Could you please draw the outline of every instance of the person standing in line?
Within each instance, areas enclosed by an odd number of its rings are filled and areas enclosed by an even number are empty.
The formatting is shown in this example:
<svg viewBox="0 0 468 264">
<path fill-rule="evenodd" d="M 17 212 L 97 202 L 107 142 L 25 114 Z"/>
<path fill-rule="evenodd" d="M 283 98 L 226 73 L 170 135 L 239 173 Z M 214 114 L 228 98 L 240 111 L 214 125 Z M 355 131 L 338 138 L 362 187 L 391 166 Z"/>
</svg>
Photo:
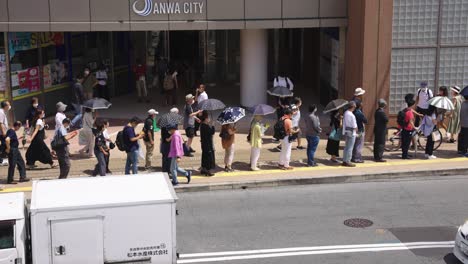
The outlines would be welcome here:
<svg viewBox="0 0 468 264">
<path fill-rule="evenodd" d="M 279 162 L 279 168 L 285 170 L 291 170 L 294 168 L 289 165 L 291 156 L 292 142 L 291 143 L 290 138 L 294 133 L 295 131 L 293 130 L 291 118 L 292 116 L 292 112 L 289 108 L 284 111 L 284 115 L 280 120 L 279 122 L 283 122 L 284 129 L 285 135 L 283 139 L 282 140 L 282 144 Z"/>
<path fill-rule="evenodd" d="M 167 72 L 164 78 L 164 82 L 163 86 L 165 94 L 165 100 L 166 106 L 175 106 L 177 103 L 177 91 L 179 87 L 178 80 L 178 72 L 173 68 L 175 67 L 170 67 L 170 68 Z"/>
<path fill-rule="evenodd" d="M 200 113 L 196 116 L 200 119 L 202 111 L 200 111 L 199 107 L 200 103 L 204 101 L 209 99 L 209 97 L 207 93 L 206 92 L 206 87 L 204 84 L 200 84 L 198 88 L 196 90 L 195 98 L 196 103 L 194 111 L 199 111 L 199 112 Z M 193 135 L 197 136 L 197 132 L 199 131 L 200 126 L 200 122 L 196 122 L 195 125 L 195 134 Z"/>
<path fill-rule="evenodd" d="M 110 151 L 115 147 L 115 143 L 113 143 L 110 136 L 108 132 L 108 129 L 110 125 L 108 120 L 106 119 L 101 121 L 104 127 L 102 134 L 106 142 L 106 146 L 108 150 L 108 155 L 105 155 L 106 163 L 106 174 L 112 174 L 112 172 L 109 168 L 110 156 Z"/>
<path fill-rule="evenodd" d="M 352 99 L 356 104 L 360 103 L 362 104 L 364 93 L 365 95 L 366 91 L 360 87 L 359 87 L 355 89 L 354 95 Z"/>
<path fill-rule="evenodd" d="M 156 117 L 159 113 L 155 110 L 151 108 L 148 112 L 148 116 L 145 121 L 144 124 L 143 130 L 145 134 L 145 135 L 143 139 L 146 147 L 145 164 L 145 170 L 149 170 L 151 169 L 153 154 L 155 142 L 154 144 L 154 122 Z"/>
<path fill-rule="evenodd" d="M 349 167 L 355 167 L 356 165 L 351 162 L 352 154 L 355 143 L 358 128 L 355 115 L 353 113 L 356 109 L 356 101 L 350 101 L 348 108 L 344 114 L 343 121 L 343 134 L 345 138 L 345 148 L 343 152 L 343 161 L 342 166 Z"/>
<path fill-rule="evenodd" d="M 225 151 L 224 164 L 225 162 L 225 171 L 227 172 L 231 172 L 233 171 L 232 166 L 234 155 L 235 147 L 234 147 L 236 128 L 231 124 L 224 124 L 226 125 L 222 125 L 220 134 L 222 146 Z"/>
<path fill-rule="evenodd" d="M 38 110 L 35 115 L 32 126 L 35 128 L 31 136 L 29 148 L 27 149 L 26 156 L 26 163 L 29 169 L 33 169 L 35 166 L 35 162 L 38 161 L 44 164 L 49 164 L 51 168 L 55 168 L 56 166 L 52 159 L 52 156 L 50 150 L 47 146 L 44 141 L 45 137 L 45 124 L 43 119 L 45 118 L 45 114 L 44 110 Z"/>
<path fill-rule="evenodd" d="M 4 139 L 6 134 L 6 133 L 9 128 L 8 121 L 8 113 L 11 109 L 11 105 L 9 101 L 2 101 L 0 104 L 0 134 Z M 2 158 L 6 156 L 2 153 L 1 149 L 3 149 L 3 152 L 5 147 L 1 147 L 0 152 L 0 165 L 3 166 L 8 166 L 8 161 L 9 160 Z"/>
<path fill-rule="evenodd" d="M 95 133 L 95 137 L 94 152 L 97 159 L 97 164 L 96 164 L 92 175 L 95 176 L 99 175 L 102 176 L 106 176 L 107 166 L 106 158 L 109 154 L 109 150 L 107 147 L 106 140 L 103 134 L 104 128 L 104 127 L 103 123 L 99 122 L 96 125 Z"/>
<path fill-rule="evenodd" d="M 89 100 L 93 98 L 94 92 L 94 88 L 98 85 L 98 81 L 92 73 L 88 67 L 87 66 L 84 70 L 84 78 L 82 82 L 83 89 L 84 93 L 84 98 L 85 100 Z"/>
<path fill-rule="evenodd" d="M 107 68 L 102 62 L 96 74 L 96 78 L 98 81 L 98 85 L 96 86 L 95 93 L 95 97 L 103 98 L 107 100 L 109 100 L 108 92 L 107 87 L 108 74 L 107 73 Z"/>
<path fill-rule="evenodd" d="M 305 117 L 306 131 L 306 138 L 308 143 L 307 148 L 307 161 L 308 159 L 307 165 L 310 167 L 314 167 L 318 166 L 315 160 L 315 153 L 317 149 L 320 139 L 320 134 L 322 131 L 319 118 L 316 114 L 317 110 L 317 106 L 312 104 L 309 108 L 309 115 Z"/>
<path fill-rule="evenodd" d="M 463 103 L 465 99 L 460 94 L 461 89 L 457 86 L 453 86 L 455 87 L 451 87 L 452 93 L 452 99 L 454 106 L 454 110 L 451 111 L 449 115 L 449 121 L 448 125 L 447 132 L 450 136 L 449 142 L 451 143 L 455 143 L 456 142 L 455 138 L 457 138 L 457 137 L 460 132 L 461 127 L 460 126 L 460 116 L 461 106 Z"/>
<path fill-rule="evenodd" d="M 428 111 L 429 105 L 428 101 L 432 98 L 434 97 L 433 91 L 428 88 L 428 82 L 424 81 L 420 83 L 420 87 L 417 91 L 415 105 L 416 103 L 416 112 L 420 114 L 415 116 L 417 117 L 416 118 L 414 122 L 415 127 L 419 127 L 420 121 L 420 120 L 426 113 Z"/>
<path fill-rule="evenodd" d="M 305 149 L 302 145 L 301 132 L 300 127 L 301 113 L 300 109 L 302 105 L 302 99 L 298 97 L 297 96 L 294 100 L 295 109 L 293 108 L 292 122 L 293 128 L 293 129 L 298 132 L 294 135 L 297 140 L 297 149 L 301 150 Z"/>
<path fill-rule="evenodd" d="M 433 155 L 434 147 L 434 142 L 432 136 L 432 132 L 433 132 L 436 125 L 437 125 L 438 119 L 436 114 L 437 110 L 434 106 L 430 105 L 421 123 L 420 130 L 427 139 L 425 150 L 425 158 L 428 159 L 436 159 L 437 157 Z"/>
<path fill-rule="evenodd" d="M 92 158 L 94 157 L 93 153 L 95 140 L 94 137 L 93 130 L 96 119 L 96 115 L 93 111 L 92 109 L 86 108 L 85 107 L 85 112 L 83 116 L 83 127 L 81 131 L 80 132 L 80 137 L 79 135 L 80 141 L 80 145 L 84 145 L 84 147 L 79 151 L 81 155 L 86 155 L 87 158 Z"/>
<path fill-rule="evenodd" d="M 27 111 L 26 110 L 25 121 L 25 129 L 29 129 L 31 125 L 34 118 L 35 112 L 36 114 L 37 109 L 43 109 L 43 107 L 39 105 L 39 99 L 36 97 L 32 97 L 31 100 L 30 105 Z"/>
<path fill-rule="evenodd" d="M 447 130 L 447 126 L 445 123 L 445 119 L 447 112 L 447 110 L 445 109 L 438 109 L 440 108 L 436 109 L 437 121 L 437 127 L 439 128 L 443 128 L 446 132 Z M 442 87 L 439 87 L 439 91 L 438 96 L 443 97 L 447 97 L 448 99 L 449 94 L 448 87 L 444 86 L 440 86 Z M 447 139 L 448 141 L 448 138 L 446 134 Z"/>
<path fill-rule="evenodd" d="M 262 124 L 260 123 L 262 119 L 262 116 L 258 115 L 256 115 L 251 125 L 250 134 L 250 142 L 251 150 L 250 163 L 251 169 L 252 171 L 256 171 L 260 170 L 258 167 L 258 161 L 260 157 L 262 145 Z"/>
<path fill-rule="evenodd" d="M 59 165 L 60 172 L 59 179 L 67 179 L 71 166 L 68 144 L 55 149 Z M 62 137 L 68 142 L 75 137 L 78 133 L 76 130 L 72 132 L 68 133 L 68 129 L 70 128 L 70 123 L 71 123 L 70 119 L 66 118 L 62 120 L 62 126 L 55 131 L 55 137 Z"/>
<path fill-rule="evenodd" d="M 405 97 L 407 104 L 407 108 L 405 108 L 401 114 L 404 114 L 404 117 L 401 123 L 399 122 L 399 126 L 402 130 L 401 135 L 402 155 L 402 159 L 410 159 L 410 155 L 408 154 L 412 139 L 415 128 L 413 108 L 415 104 L 415 100 L 409 97 Z M 427 113 L 427 109 L 426 109 L 422 112 Z"/>
<path fill-rule="evenodd" d="M 340 140 L 341 136 L 342 122 L 343 118 L 341 110 L 337 110 L 330 113 L 330 124 L 331 130 L 330 135 L 333 133 L 337 134 L 339 139 L 329 136 L 327 143 L 326 149 L 326 153 L 331 156 L 331 157 L 330 161 L 336 163 L 340 162 L 336 159 L 340 156 L 339 155 Z"/>
<path fill-rule="evenodd" d="M 25 163 L 23 159 L 19 150 L 19 142 L 16 133 L 21 127 L 22 125 L 21 121 L 17 121 L 13 124 L 13 128 L 7 131 L 5 137 L 5 142 L 6 146 L 5 150 L 8 156 L 9 165 L 8 172 L 7 180 L 7 184 L 16 184 L 14 181 L 14 172 L 16 166 L 19 173 L 20 179 L 19 177 L 19 182 L 27 182 L 30 180 L 26 176 L 26 172 Z"/>
<path fill-rule="evenodd" d="M 213 140 L 213 136 L 215 132 L 215 128 L 211 125 L 211 121 L 207 111 L 203 111 L 201 118 L 202 122 L 200 128 L 200 135 L 202 151 L 202 155 L 201 174 L 207 176 L 212 176 L 216 175 L 211 171 L 216 167 L 215 158 L 215 152 Z"/>
<path fill-rule="evenodd" d="M 138 98 L 138 102 L 142 102 L 145 98 L 148 103 L 150 102 L 149 98 L 147 98 L 148 95 L 146 83 L 146 65 L 142 63 L 142 61 L 139 57 L 136 61 L 136 65 L 134 65 L 133 70 L 134 75 L 135 73 L 136 87 Z"/>
<path fill-rule="evenodd" d="M 460 111 L 460 122 L 461 130 L 458 137 L 458 154 L 468 157 L 468 151 L 467 153 L 468 147 L 468 96 L 464 96 L 465 101 L 462 104 Z"/>
<path fill-rule="evenodd" d="M 135 132 L 135 129 L 139 123 L 141 123 L 140 119 L 134 116 L 124 128 L 123 132 L 123 136 L 125 144 L 127 156 L 125 170 L 125 175 L 129 175 L 131 171 L 134 175 L 138 174 L 138 159 L 139 153 L 138 155 L 139 149 L 138 140 L 144 138 L 144 133 L 143 131 L 137 135 Z"/>
<path fill-rule="evenodd" d="M 361 102 L 357 102 L 359 103 L 356 103 L 356 109 L 353 113 L 355 116 L 358 129 L 356 135 L 355 144 L 353 148 L 352 157 L 351 161 L 354 163 L 364 163 L 364 161 L 362 157 L 362 150 L 364 146 L 365 140 L 365 126 L 368 122 L 368 121 L 364 114 L 362 110 L 362 106 Z"/>
<path fill-rule="evenodd" d="M 193 157 L 193 154 L 190 154 L 195 152 L 192 148 L 193 139 L 195 136 L 195 127 L 196 123 L 200 123 L 200 119 L 199 116 L 202 112 L 201 110 L 195 111 L 193 106 L 195 101 L 194 100 L 195 97 L 191 94 L 189 94 L 184 98 L 186 99 L 186 103 L 184 109 L 184 128 L 186 133 L 187 139 L 188 137 L 186 144 L 187 147 L 191 153 L 187 153 L 187 155 L 185 156 Z"/>
<path fill-rule="evenodd" d="M 181 135 L 177 128 L 177 124 L 168 128 L 170 135 L 171 133 L 170 142 L 170 151 L 168 157 L 171 159 L 170 168 L 172 180 L 172 184 L 176 187 L 179 183 L 177 178 L 178 174 L 184 175 L 187 179 L 187 184 L 189 184 L 191 180 L 191 175 L 192 175 L 191 171 L 187 171 L 179 167 L 179 165 L 181 158 L 184 154 L 183 145 L 183 140 Z"/>
<path fill-rule="evenodd" d="M 378 100 L 378 108 L 375 113 L 374 139 L 374 150 L 373 148 L 374 156 L 374 162 L 387 162 L 383 158 L 384 148 L 385 150 L 385 144 L 387 133 L 387 125 L 389 121 L 384 109 L 388 103 L 383 99 Z"/>
<path fill-rule="evenodd" d="M 167 128 L 163 126 L 162 128 L 161 126 L 161 133 L 160 148 L 160 152 L 162 156 L 162 172 L 166 172 L 166 173 L 170 174 L 170 159 L 168 155 L 169 155 L 170 149 L 170 142 L 171 136 Z"/>
</svg>

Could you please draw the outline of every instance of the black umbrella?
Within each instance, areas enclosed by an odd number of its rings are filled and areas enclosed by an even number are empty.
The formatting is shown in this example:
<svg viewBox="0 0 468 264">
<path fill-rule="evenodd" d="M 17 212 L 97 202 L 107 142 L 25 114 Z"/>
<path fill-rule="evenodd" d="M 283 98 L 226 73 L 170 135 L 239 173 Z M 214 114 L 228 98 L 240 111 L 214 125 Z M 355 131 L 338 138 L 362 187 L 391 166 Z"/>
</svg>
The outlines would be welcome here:
<svg viewBox="0 0 468 264">
<path fill-rule="evenodd" d="M 252 108 L 253 115 L 259 115 L 263 116 L 267 115 L 272 114 L 277 110 L 275 108 L 269 105 L 264 104 L 260 104 Z"/>
<path fill-rule="evenodd" d="M 95 110 L 104 109 L 108 109 L 112 104 L 108 101 L 106 99 L 100 98 L 96 98 L 88 100 L 83 104 L 84 109 L 85 108 L 87 108 Z"/>
<path fill-rule="evenodd" d="M 219 100 L 215 99 L 208 99 L 203 101 L 198 104 L 198 109 L 203 110 L 211 111 L 223 109 L 226 107 L 224 103 Z"/>
<path fill-rule="evenodd" d="M 347 101 L 343 99 L 336 99 L 327 104 L 327 105 L 324 110 L 323 113 L 328 113 L 333 111 L 338 110 L 348 105 L 348 101 Z"/>
<path fill-rule="evenodd" d="M 184 118 L 180 115 L 176 113 L 168 113 L 163 115 L 162 115 L 160 119 L 158 120 L 157 125 L 162 128 L 165 128 L 174 126 L 178 125 L 182 123 Z"/>
<path fill-rule="evenodd" d="M 267 89 L 267 93 L 273 96 L 281 97 L 281 98 L 285 97 L 289 97 L 293 96 L 294 93 L 289 89 L 287 87 L 279 86 L 278 86 L 268 90 Z"/>
<path fill-rule="evenodd" d="M 464 96 L 468 96 L 468 86 L 466 86 L 460 93 L 460 95 Z"/>
</svg>

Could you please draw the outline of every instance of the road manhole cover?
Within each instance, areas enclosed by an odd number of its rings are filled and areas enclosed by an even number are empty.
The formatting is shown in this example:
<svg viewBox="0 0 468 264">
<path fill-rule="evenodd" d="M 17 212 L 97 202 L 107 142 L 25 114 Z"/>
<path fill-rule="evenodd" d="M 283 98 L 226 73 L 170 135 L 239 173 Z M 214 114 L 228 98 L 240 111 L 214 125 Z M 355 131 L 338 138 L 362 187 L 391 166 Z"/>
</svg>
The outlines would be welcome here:
<svg viewBox="0 0 468 264">
<path fill-rule="evenodd" d="M 371 220 L 358 218 L 354 218 L 352 219 L 348 219 L 344 221 L 344 225 L 354 228 L 364 228 L 369 227 L 373 225 L 373 223 Z"/>
</svg>

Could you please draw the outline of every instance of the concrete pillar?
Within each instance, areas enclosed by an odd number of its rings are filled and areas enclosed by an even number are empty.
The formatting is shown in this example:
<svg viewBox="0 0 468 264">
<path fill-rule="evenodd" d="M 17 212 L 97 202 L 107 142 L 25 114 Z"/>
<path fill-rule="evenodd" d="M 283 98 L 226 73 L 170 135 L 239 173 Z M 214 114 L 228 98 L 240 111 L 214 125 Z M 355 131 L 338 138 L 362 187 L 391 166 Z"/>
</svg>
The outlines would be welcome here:
<svg viewBox="0 0 468 264">
<path fill-rule="evenodd" d="M 267 95 L 266 91 L 268 87 L 267 73 L 268 67 L 268 34 L 267 30 L 261 29 L 251 29 L 247 30 L 241 30 L 241 59 L 240 63 L 241 71 L 241 90 L 240 88 L 241 106 L 250 107 L 260 104 L 265 104 L 267 101 Z"/>
</svg>

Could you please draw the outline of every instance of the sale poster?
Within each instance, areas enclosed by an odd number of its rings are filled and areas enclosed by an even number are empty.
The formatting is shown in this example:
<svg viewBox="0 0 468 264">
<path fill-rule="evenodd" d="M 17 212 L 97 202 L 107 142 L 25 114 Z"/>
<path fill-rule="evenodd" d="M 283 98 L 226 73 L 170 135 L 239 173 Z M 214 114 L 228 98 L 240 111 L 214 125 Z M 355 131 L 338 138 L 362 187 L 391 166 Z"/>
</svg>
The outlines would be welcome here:
<svg viewBox="0 0 468 264">
<path fill-rule="evenodd" d="M 7 87 L 7 68 L 5 58 L 5 54 L 0 54 L 0 92 L 2 92 L 6 91 Z"/>
</svg>

